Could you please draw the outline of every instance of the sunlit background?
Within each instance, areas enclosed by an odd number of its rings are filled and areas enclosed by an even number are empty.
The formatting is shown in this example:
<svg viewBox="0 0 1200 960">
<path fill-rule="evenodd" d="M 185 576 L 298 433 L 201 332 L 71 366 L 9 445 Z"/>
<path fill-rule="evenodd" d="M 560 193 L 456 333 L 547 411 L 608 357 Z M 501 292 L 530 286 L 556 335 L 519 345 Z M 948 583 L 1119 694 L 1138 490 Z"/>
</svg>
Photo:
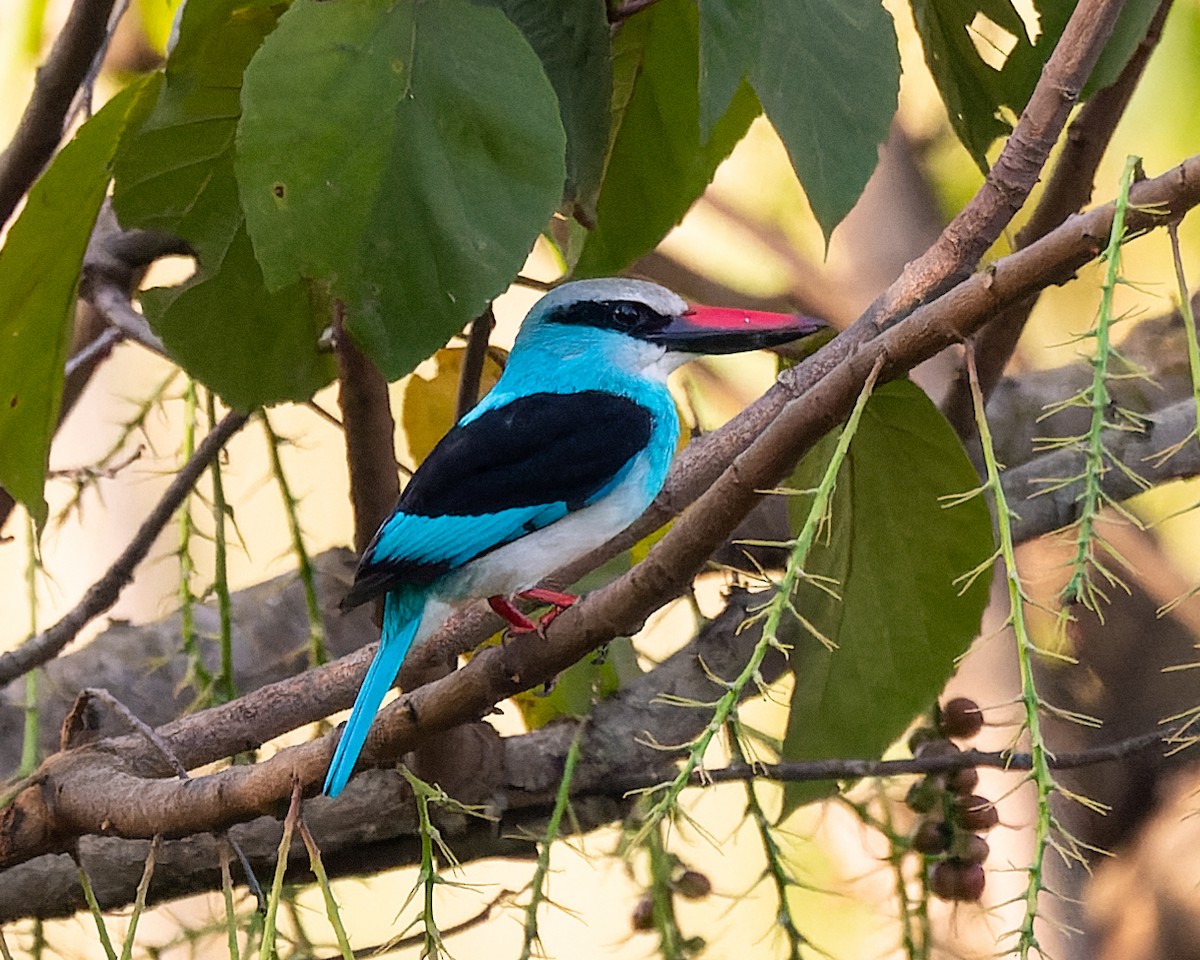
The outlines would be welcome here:
<svg viewBox="0 0 1200 960">
<path fill-rule="evenodd" d="M 778 139 L 761 117 L 719 172 L 711 189 L 660 248 L 673 261 L 747 296 L 790 296 L 845 324 L 853 319 L 972 194 L 983 178 L 952 134 L 921 55 L 906 3 L 888 2 L 902 38 L 904 70 L 898 133 L 864 200 L 833 237 L 828 253 Z M 61 517 L 74 492 L 69 478 L 52 481 L 47 491 L 52 517 L 40 544 L 44 572 L 37 582 L 36 624 L 29 619 L 25 577 L 30 556 L 26 519 L 18 511 L 7 527 L 14 540 L 0 545 L 0 649 L 9 649 L 58 618 L 110 564 L 179 465 L 183 377 L 178 374 L 132 446 L 141 454 Z M 838 958 L 887 957 L 901 950 L 894 914 L 894 875 L 881 863 L 887 852 L 835 801 L 802 809 L 783 826 L 804 890 L 797 894 L 796 911 L 816 944 Z M 710 942 L 709 957 L 776 956 L 784 949 L 757 838 L 743 818 L 745 791 L 737 785 L 694 792 L 689 809 L 711 836 L 681 828 L 677 852 L 714 882 L 711 898 L 679 904 L 681 928 Z M 657 950 L 653 933 L 634 933 L 630 920 L 644 880 L 611 855 L 620 837 L 615 827 L 557 845 L 542 933 L 547 955 L 565 958 L 646 958 Z M 1200 2 L 1177 2 L 1164 36 L 1097 176 L 1097 201 L 1111 199 L 1127 154 L 1138 154 L 1152 176 L 1200 150 Z M 306 408 L 285 405 L 269 412 L 273 428 L 291 441 L 282 452 L 310 554 L 349 543 L 353 530 L 340 432 Z M 270 472 L 262 430 L 253 423 L 230 443 L 224 481 L 245 546 L 229 556 L 234 590 L 283 573 L 294 567 L 283 501 Z M 121 346 L 103 366 L 55 440 L 51 467 L 67 473 L 106 454 L 140 404 L 172 374 L 168 365 L 136 346 Z M 957 956 L 989 956 L 1017 915 L 997 905 L 1023 887 L 1023 875 L 1002 870 L 1023 861 L 1027 815 L 1014 796 L 995 835 L 986 907 L 933 905 Z M 0 0 L 0 136 L 7 143 L 32 88 L 33 72 L 69 8 L 63 0 Z M 1012 364 L 1018 369 L 1050 368 L 1075 361 L 1081 348 L 1072 338 L 1092 323 L 1099 296 L 1099 266 L 1082 269 L 1077 282 L 1044 292 Z M 402 929 L 416 908 L 397 914 L 415 880 L 413 870 L 336 883 L 335 890 L 356 944 L 382 943 Z M 158 957 L 226 956 L 219 898 L 201 897 L 159 908 L 141 922 L 139 946 L 176 944 Z M 710 428 L 768 386 L 774 364 L 761 356 L 715 363 L 679 391 L 682 403 Z M 150 621 L 173 610 L 178 592 L 177 529 L 169 527 L 116 606 L 76 646 L 114 620 Z M 1171 309 L 1174 287 L 1167 236 L 1159 231 L 1126 247 L 1125 274 L 1138 285 L 1120 289 L 1118 311 L 1148 317 Z M 173 10 L 159 0 L 135 0 L 96 91 L 97 105 L 119 87 L 124 70 L 149 65 L 164 43 Z M 487 861 L 467 866 L 459 878 L 471 888 L 447 892 L 438 912 L 443 930 L 472 916 L 503 889 L 521 890 L 531 865 Z M 516 955 L 521 936 L 519 912 L 502 910 L 486 923 L 451 938 L 448 946 L 459 960 Z M 1200 511 L 1161 522 L 1155 530 L 1183 582 L 1200 582 Z M 957 686 L 987 705 L 1008 699 L 1002 653 L 994 643 L 967 658 Z M 83 915 L 44 928 L 52 955 L 97 956 L 93 921 Z M 1153 522 L 1200 500 L 1200 486 L 1180 483 L 1139 498 L 1135 508 Z M 295 917 L 326 955 L 334 951 L 319 894 L 303 893 Z M 536 293 L 516 288 L 498 302 L 496 343 L 507 344 Z M 656 657 L 678 645 L 692 626 L 684 609 L 640 641 L 643 653 Z M 780 705 L 762 702 L 745 711 L 748 724 L 779 733 L 786 715 Z M 1200 219 L 1192 216 L 1181 231 L 1188 271 L 1200 279 Z M 539 248 L 526 271 L 553 280 L 554 259 Z M 213 561 L 207 543 L 192 542 L 201 578 Z M 1011 732 L 992 727 L 979 746 L 1005 747 Z M 984 774 L 984 792 L 994 797 L 1005 790 L 1000 774 Z M 338 407 L 332 386 L 315 398 L 326 410 Z M 719 580 L 701 598 L 710 611 L 719 601 Z M 212 935 L 191 940 L 182 931 L 213 927 Z M 402 459 L 410 464 L 403 435 L 396 437 Z M 392 387 L 397 412 L 406 386 Z M 510 711 L 504 721 L 511 733 L 520 722 Z M 8 942 L 24 949 L 20 929 Z M 416 376 L 437 374 L 429 363 Z"/>
</svg>

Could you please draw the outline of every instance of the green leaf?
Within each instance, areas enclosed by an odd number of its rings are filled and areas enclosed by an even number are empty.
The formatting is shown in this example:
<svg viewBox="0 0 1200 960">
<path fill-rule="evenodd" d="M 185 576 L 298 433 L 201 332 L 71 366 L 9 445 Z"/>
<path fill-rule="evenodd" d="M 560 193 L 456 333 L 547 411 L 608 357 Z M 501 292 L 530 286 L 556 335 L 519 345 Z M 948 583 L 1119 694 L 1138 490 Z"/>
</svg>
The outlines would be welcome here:
<svg viewBox="0 0 1200 960">
<path fill-rule="evenodd" d="M 886 138 L 897 107 L 900 67 L 894 23 L 877 0 L 809 0 L 803 3 L 779 3 L 772 0 L 700 0 L 701 96 L 705 129 L 724 108 L 741 78 L 748 78 L 764 110 L 782 140 L 819 224 L 827 237 L 857 201 L 876 166 L 879 146 Z"/>
<path fill-rule="evenodd" d="M 1009 0 L 911 0 L 915 23 L 923 45 L 926 60 L 944 102 L 956 134 L 983 171 L 987 169 L 986 151 L 994 140 L 1011 132 L 1011 124 L 999 115 L 1003 107 L 1015 115 L 1021 112 L 1036 82 L 1046 50 L 1036 50 L 1028 38 L 1023 21 Z M 984 18 L 1015 43 L 999 70 L 986 61 L 972 36 L 993 60 L 1000 53 L 978 33 L 977 17 Z"/>
<path fill-rule="evenodd" d="M 994 550 L 989 509 L 980 496 L 950 507 L 938 500 L 977 488 L 979 480 L 952 429 L 921 390 L 906 380 L 882 386 L 870 399 L 834 491 L 827 536 L 820 537 L 804 568 L 810 576 L 832 578 L 835 597 L 808 581 L 792 597 L 796 608 L 836 648 L 831 649 L 795 619 L 784 617 L 795 683 L 783 752 L 785 760 L 878 757 L 940 692 L 960 656 L 976 635 L 987 600 L 990 574 L 981 575 L 960 597 L 955 580 L 985 561 Z M 820 479 L 836 438 L 828 437 L 803 460 L 788 486 L 811 490 Z M 785 812 L 828 792 L 828 786 L 792 783 L 785 788 Z M 795 496 L 791 505 L 794 529 L 802 525 L 812 496 Z"/>
<path fill-rule="evenodd" d="M 57 423 L 66 359 L 72 329 L 78 281 L 85 250 L 110 179 L 112 159 L 129 114 L 148 84 L 141 80 L 126 88 L 81 127 L 29 193 L 25 207 L 11 229 L 0 255 L 0 411 L 0 484 L 30 511 L 39 527 L 45 522 L 47 511 L 43 490 L 51 443 Z"/>
<path fill-rule="evenodd" d="M 239 93 L 245 66 L 275 26 L 279 13 L 264 0 L 190 0 L 185 10 L 179 40 L 167 64 L 165 84 L 137 130 L 123 140 L 117 164 L 114 204 L 124 226 L 160 229 L 185 238 L 195 251 L 198 263 L 196 274 L 181 286 L 149 291 L 141 298 L 147 316 L 175 359 L 234 407 L 245 409 L 285 400 L 305 400 L 334 377 L 334 359 L 318 350 L 318 339 L 329 318 L 328 298 L 320 289 L 297 282 L 272 291 L 267 289 L 247 238 L 234 168 L 235 131 L 240 111 Z"/>
<path fill-rule="evenodd" d="M 910 0 L 916 25 L 924 47 L 925 56 L 958 137 L 983 171 L 987 170 L 986 152 L 996 138 L 1011 133 L 1011 121 L 1022 112 L 1076 5 L 1075 0 L 1036 0 L 1039 31 L 1036 43 L 1031 43 L 1022 19 L 1009 0 Z M 1113 33 L 1083 91 L 1082 99 L 1113 83 L 1142 38 L 1158 6 L 1158 0 L 1130 0 L 1123 6 Z"/>
<path fill-rule="evenodd" d="M 683 0 L 661 0 L 624 23 L 615 41 L 614 116 L 618 124 L 597 206 L 597 227 L 587 236 L 573 275 L 577 278 L 616 274 L 656 246 L 706 188 L 719 165 L 745 133 L 760 108 L 751 90 L 742 83 L 708 138 L 701 136 L 699 92 L 698 19 L 694 3 Z"/>
<path fill-rule="evenodd" d="M 241 225 L 220 259 L 179 286 L 144 291 L 142 298 L 143 307 L 174 356 L 182 360 L 188 372 L 210 386 L 232 407 L 243 410 L 285 400 L 305 400 L 333 377 L 334 360 L 316 349 L 317 337 L 331 313 L 331 304 L 318 284 L 294 283 L 275 291 L 267 290 L 245 228 Z"/>
<path fill-rule="evenodd" d="M 596 202 L 603 174 L 609 139 L 612 74 L 610 31 L 604 0 L 487 0 L 503 11 L 521 31 L 541 61 L 558 98 L 560 114 L 566 135 L 567 200 L 584 222 L 594 222 Z"/>
<path fill-rule="evenodd" d="M 297 0 L 251 63 L 245 79 L 237 172 L 251 237 L 269 287 L 278 288 L 305 278 L 327 281 L 347 307 L 347 325 L 355 339 L 390 379 L 406 374 L 475 316 L 510 282 L 563 195 L 565 139 L 554 92 L 528 42 L 500 11 L 459 0 L 383 4 L 367 0 Z"/>
</svg>

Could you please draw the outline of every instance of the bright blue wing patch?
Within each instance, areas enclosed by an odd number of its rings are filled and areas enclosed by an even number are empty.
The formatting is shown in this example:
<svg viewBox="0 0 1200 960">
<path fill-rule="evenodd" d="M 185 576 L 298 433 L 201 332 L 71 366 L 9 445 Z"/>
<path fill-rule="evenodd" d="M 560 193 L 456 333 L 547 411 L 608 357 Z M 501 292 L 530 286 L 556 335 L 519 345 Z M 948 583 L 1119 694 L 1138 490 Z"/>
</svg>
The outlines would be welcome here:
<svg viewBox="0 0 1200 960">
<path fill-rule="evenodd" d="M 424 565 L 446 565 L 452 570 L 480 555 L 553 523 L 567 514 L 567 505 L 563 502 L 549 504 L 505 509 L 492 514 L 480 516 L 448 516 L 430 517 L 399 513 L 393 515 L 380 530 L 370 557 L 372 563 L 410 563 Z"/>
</svg>

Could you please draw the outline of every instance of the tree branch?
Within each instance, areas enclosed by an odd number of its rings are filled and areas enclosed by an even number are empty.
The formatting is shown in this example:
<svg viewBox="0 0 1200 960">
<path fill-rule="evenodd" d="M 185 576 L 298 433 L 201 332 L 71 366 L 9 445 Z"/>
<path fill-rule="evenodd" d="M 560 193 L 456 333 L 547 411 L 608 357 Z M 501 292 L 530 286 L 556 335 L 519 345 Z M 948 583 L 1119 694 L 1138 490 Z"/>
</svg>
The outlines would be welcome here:
<svg viewBox="0 0 1200 960">
<path fill-rule="evenodd" d="M 712 698 L 720 689 L 714 678 L 736 673 L 758 639 L 757 629 L 738 630 L 755 597 L 738 593 L 728 609 L 688 647 L 598 706 L 587 727 L 581 763 L 574 779 L 573 808 L 578 829 L 586 831 L 628 815 L 634 802 L 622 792 L 659 783 L 673 764 L 673 754 L 645 745 L 651 741 L 682 742 L 693 736 L 707 720 L 704 711 L 665 704 L 662 694 L 697 702 Z M 479 791 L 501 818 L 497 825 L 466 818 L 448 818 L 438 826 L 461 861 L 494 856 L 531 857 L 534 841 L 510 838 L 538 837 L 554 799 L 564 756 L 576 729 L 566 722 L 503 740 L 503 764 L 481 768 L 473 755 L 462 755 L 460 763 L 480 773 Z M 318 797 L 306 803 L 305 816 L 317 837 L 331 875 L 359 874 L 413 863 L 417 823 L 402 779 L 395 771 L 378 770 L 356 777 L 336 803 Z M 1029 764 L 1025 755 L 968 751 L 958 756 L 899 761 L 832 760 L 710 770 L 712 783 L 748 779 L 829 780 L 935 772 L 982 765 L 1022 770 Z M 69 914 L 80 907 L 76 868 L 68 855 L 42 857 L 0 873 L 0 923 L 26 916 L 48 917 Z M 120 907 L 132 898 L 145 854 L 145 842 L 94 836 L 82 839 L 78 850 L 105 910 Z M 217 842 L 210 834 L 165 843 L 150 894 L 152 902 L 219 887 Z M 273 865 L 281 831 L 274 814 L 234 828 L 230 835 L 245 849 L 255 871 L 264 873 Z M 1095 748 L 1059 756 L 1059 769 L 1113 760 L 1172 740 L 1169 731 L 1158 730 Z M 155 753 L 137 737 L 124 737 L 106 744 L 120 756 L 129 748 L 149 757 Z M 784 661 L 776 655 L 763 666 L 768 683 L 782 672 Z M 306 879 L 302 856 L 291 878 Z M 196 731 L 205 724 L 202 717 L 187 718 Z M 302 606 L 297 591 L 291 605 Z"/>
<path fill-rule="evenodd" d="M 1151 55 L 1158 44 L 1172 0 L 1163 0 L 1139 45 L 1115 82 L 1097 93 L 1085 104 L 1068 130 L 1064 146 L 1044 191 L 1028 222 L 1016 233 L 1015 248 L 1022 249 L 1044 236 L 1091 200 L 1096 172 L 1118 124 L 1131 100 Z M 976 339 L 975 354 L 979 364 L 979 379 L 985 398 L 989 398 L 1000 379 L 1038 298 L 1034 295 L 1012 306 L 981 331 Z M 945 414 L 961 437 L 973 436 L 975 427 L 970 390 L 965 371 L 960 369 L 943 404 Z"/>
<path fill-rule="evenodd" d="M 246 423 L 247 415 L 232 411 L 207 435 L 194 454 L 179 472 L 130 542 L 106 573 L 88 589 L 81 601 L 54 625 L 12 651 L 0 655 L 0 685 L 5 684 L 53 658 L 70 642 L 87 623 L 110 608 L 132 578 L 134 570 L 145 557 L 156 538 L 202 474 L 216 457 L 230 437 Z"/>
<path fill-rule="evenodd" d="M 354 541 L 356 553 L 361 554 L 379 526 L 389 514 L 399 494 L 398 464 L 395 456 L 394 439 L 395 424 L 391 412 L 387 381 L 375 366 L 357 347 L 344 329 L 344 310 L 339 302 L 335 305 L 334 342 L 339 368 L 339 400 L 346 443 L 346 453 L 355 526 Z"/>
<path fill-rule="evenodd" d="M 483 313 L 473 321 L 469 332 L 461 370 L 456 405 L 455 421 L 459 420 L 478 403 L 481 381 L 488 353 L 489 339 L 496 322 L 492 306 L 490 304 Z"/>
<path fill-rule="evenodd" d="M 1104 495 L 1119 503 L 1157 484 L 1200 475 L 1200 440 L 1197 436 L 1195 400 L 1190 397 L 1150 416 L 1144 432 L 1106 430 L 1104 443 L 1112 463 L 1123 464 L 1127 469 L 1107 469 L 1100 480 Z M 1005 472 L 1002 477 L 1007 495 L 1020 505 L 1019 518 L 1014 527 L 1014 538 L 1022 542 L 1069 525 L 1078 518 L 1084 485 L 1082 477 L 1086 455 L 1082 449 L 1073 446 L 1052 451 Z M 1175 454 L 1164 459 L 1159 455 L 1177 444 L 1183 445 Z"/>
<path fill-rule="evenodd" d="M 1124 0 L 1082 0 L 1076 6 L 1029 99 L 1019 121 L 976 195 L 954 218 L 927 252 L 907 265 L 903 273 L 854 325 L 865 338 L 871 327 L 880 330 L 965 278 L 1024 204 L 1079 95 L 1110 36 Z"/>
<path fill-rule="evenodd" d="M 39 68 L 34 91 L 11 142 L 0 157 L 0 227 L 7 223 L 17 205 L 50 161 L 62 137 L 68 112 L 93 63 L 107 42 L 109 23 L 115 0 L 75 0 L 62 31 L 56 40 L 45 63 Z"/>
</svg>

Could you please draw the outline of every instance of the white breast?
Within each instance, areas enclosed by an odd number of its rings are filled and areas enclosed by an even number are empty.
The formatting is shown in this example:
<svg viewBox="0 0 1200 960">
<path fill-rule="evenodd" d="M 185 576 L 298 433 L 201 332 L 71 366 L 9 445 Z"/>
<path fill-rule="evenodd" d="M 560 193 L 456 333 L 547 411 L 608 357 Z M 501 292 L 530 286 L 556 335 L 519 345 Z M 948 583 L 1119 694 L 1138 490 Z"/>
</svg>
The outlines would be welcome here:
<svg viewBox="0 0 1200 960">
<path fill-rule="evenodd" d="M 649 466 L 646 455 L 639 455 L 623 480 L 607 495 L 595 503 L 472 561 L 435 584 L 436 597 L 446 602 L 494 596 L 510 597 L 534 586 L 556 570 L 590 552 L 627 527 L 642 514 L 653 498 L 653 492 L 647 489 Z"/>
</svg>

